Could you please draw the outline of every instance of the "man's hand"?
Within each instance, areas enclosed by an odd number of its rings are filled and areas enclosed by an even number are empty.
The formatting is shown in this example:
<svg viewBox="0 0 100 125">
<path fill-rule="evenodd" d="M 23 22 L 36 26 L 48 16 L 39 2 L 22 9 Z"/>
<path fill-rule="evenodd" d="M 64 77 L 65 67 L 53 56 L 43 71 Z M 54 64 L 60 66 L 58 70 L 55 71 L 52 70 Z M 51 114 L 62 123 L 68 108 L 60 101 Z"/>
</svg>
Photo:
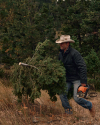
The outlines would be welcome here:
<svg viewBox="0 0 100 125">
<path fill-rule="evenodd" d="M 85 83 L 81 83 L 82 86 L 86 86 L 86 84 Z"/>
</svg>

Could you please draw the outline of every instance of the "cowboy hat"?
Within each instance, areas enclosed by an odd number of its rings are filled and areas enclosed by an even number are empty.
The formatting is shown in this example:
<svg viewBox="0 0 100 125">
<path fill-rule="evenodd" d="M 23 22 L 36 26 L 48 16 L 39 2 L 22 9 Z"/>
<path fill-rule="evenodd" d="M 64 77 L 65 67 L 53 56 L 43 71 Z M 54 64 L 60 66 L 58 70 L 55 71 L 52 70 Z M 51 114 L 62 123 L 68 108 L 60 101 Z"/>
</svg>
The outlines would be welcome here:
<svg viewBox="0 0 100 125">
<path fill-rule="evenodd" d="M 61 34 L 60 39 L 56 40 L 56 43 L 61 43 L 68 42 L 75 43 L 75 41 L 71 39 L 70 40 L 70 35 L 62 35 Z"/>
</svg>

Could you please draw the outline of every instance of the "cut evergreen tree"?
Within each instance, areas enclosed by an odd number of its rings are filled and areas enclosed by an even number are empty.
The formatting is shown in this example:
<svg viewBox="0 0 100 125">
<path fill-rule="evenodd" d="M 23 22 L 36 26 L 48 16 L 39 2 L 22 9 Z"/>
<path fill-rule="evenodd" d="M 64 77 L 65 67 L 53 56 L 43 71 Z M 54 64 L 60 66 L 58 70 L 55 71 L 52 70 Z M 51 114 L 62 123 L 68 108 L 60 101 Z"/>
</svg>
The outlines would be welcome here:
<svg viewBox="0 0 100 125">
<path fill-rule="evenodd" d="M 58 60 L 58 55 L 57 57 L 58 50 L 57 45 L 56 45 L 48 40 L 45 40 L 43 43 L 39 42 L 35 50 L 32 58 L 27 58 L 23 63 L 29 64 L 25 66 L 14 64 L 12 72 L 12 76 L 11 79 L 13 83 L 14 87 L 14 93 L 20 100 L 22 97 L 22 95 L 27 95 L 27 98 L 28 96 L 30 100 L 34 102 L 34 99 L 39 98 L 41 95 L 41 91 L 39 90 L 46 90 L 48 93 L 52 101 L 56 101 L 57 99 L 56 95 L 58 94 L 58 95 L 65 92 L 66 88 L 66 76 L 65 69 L 62 63 Z"/>
</svg>

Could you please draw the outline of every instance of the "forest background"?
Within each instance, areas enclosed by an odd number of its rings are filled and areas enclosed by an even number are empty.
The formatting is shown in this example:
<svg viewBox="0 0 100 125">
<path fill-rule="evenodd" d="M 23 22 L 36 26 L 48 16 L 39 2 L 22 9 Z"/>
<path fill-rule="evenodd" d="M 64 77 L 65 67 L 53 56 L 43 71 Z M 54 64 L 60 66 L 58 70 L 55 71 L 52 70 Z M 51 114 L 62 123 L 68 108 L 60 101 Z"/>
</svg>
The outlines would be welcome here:
<svg viewBox="0 0 100 125">
<path fill-rule="evenodd" d="M 38 0 L 0 0 L 0 125 L 32 125 L 38 122 L 43 125 L 53 124 L 66 125 L 95 125 L 93 124 L 100 125 L 100 92 L 97 91 L 100 91 L 100 0 Z M 50 100 L 49 97 L 53 97 L 61 91 L 63 91 L 64 85 L 64 72 L 63 67 L 60 67 L 58 61 L 54 60 L 54 56 L 58 57 L 59 50 L 59 46 L 54 42 L 59 38 L 61 34 L 71 35 L 71 38 L 76 42 L 70 45 L 79 51 L 83 57 L 87 65 L 88 83 L 91 86 L 96 90 L 97 94 L 97 97 L 87 99 L 95 104 L 96 114 L 96 118 L 91 118 L 90 114 L 87 109 L 84 109 L 78 105 L 74 101 L 72 97 L 69 101 L 73 108 L 73 115 L 69 116 L 63 116 L 64 110 L 62 106 L 61 102 L 58 96 L 56 102 Z M 19 103 L 18 98 L 14 95 L 18 96 L 24 94 L 24 92 L 28 92 L 27 94 L 31 97 L 34 102 L 33 104 L 28 100 L 23 98 L 21 103 Z M 37 69 L 27 68 L 17 65 L 21 62 L 27 62 L 31 59 L 30 63 L 37 67 Z M 11 80 L 12 76 L 12 69 L 15 65 L 14 82 L 14 89 Z M 34 101 L 35 97 L 38 99 Z M 46 91 L 43 90 L 48 90 L 48 94 Z M 15 94 L 13 92 L 15 88 Z M 42 90 L 40 94 L 41 88 Z M 36 72 L 41 71 L 43 72 Z M 20 80 L 21 82 L 17 81 Z M 50 98 L 55 99 L 56 98 Z"/>
<path fill-rule="evenodd" d="M 94 84 L 95 88 L 99 90 L 100 90 L 100 85 L 99 87 L 100 81 L 100 28 L 100 1 L 98 0 L 64 0 L 66 1 L 59 0 L 58 2 L 55 0 L 0 0 L 0 63 L 5 65 L 9 67 L 13 65 L 16 63 L 23 62 L 23 60 L 29 57 L 32 57 L 35 49 L 37 45 L 39 42 L 43 42 L 47 39 L 54 43 L 54 48 L 56 48 L 55 45 L 55 40 L 58 39 L 61 34 L 67 34 L 71 35 L 71 38 L 75 40 L 75 44 L 72 44 L 72 47 L 76 48 L 81 54 L 85 60 L 87 65 L 88 79 L 88 83 L 90 84 Z M 0 68 L 0 75 L 2 76 L 3 71 Z M 59 54 L 59 49 L 58 52 Z"/>
</svg>

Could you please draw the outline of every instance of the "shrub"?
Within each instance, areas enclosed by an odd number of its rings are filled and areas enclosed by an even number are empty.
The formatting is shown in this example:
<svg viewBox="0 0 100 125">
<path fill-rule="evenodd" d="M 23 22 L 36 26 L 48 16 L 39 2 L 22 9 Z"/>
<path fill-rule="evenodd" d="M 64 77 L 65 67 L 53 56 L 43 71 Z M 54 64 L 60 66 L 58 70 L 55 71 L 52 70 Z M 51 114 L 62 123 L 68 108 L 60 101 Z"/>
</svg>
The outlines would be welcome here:
<svg viewBox="0 0 100 125">
<path fill-rule="evenodd" d="M 89 84 L 94 84 L 94 85 L 96 89 L 100 89 L 99 85 L 100 87 L 100 60 L 97 54 L 94 50 L 95 49 L 91 49 L 90 53 L 85 57 L 86 64 L 87 66 L 87 71 L 89 78 L 88 80 Z"/>
</svg>

